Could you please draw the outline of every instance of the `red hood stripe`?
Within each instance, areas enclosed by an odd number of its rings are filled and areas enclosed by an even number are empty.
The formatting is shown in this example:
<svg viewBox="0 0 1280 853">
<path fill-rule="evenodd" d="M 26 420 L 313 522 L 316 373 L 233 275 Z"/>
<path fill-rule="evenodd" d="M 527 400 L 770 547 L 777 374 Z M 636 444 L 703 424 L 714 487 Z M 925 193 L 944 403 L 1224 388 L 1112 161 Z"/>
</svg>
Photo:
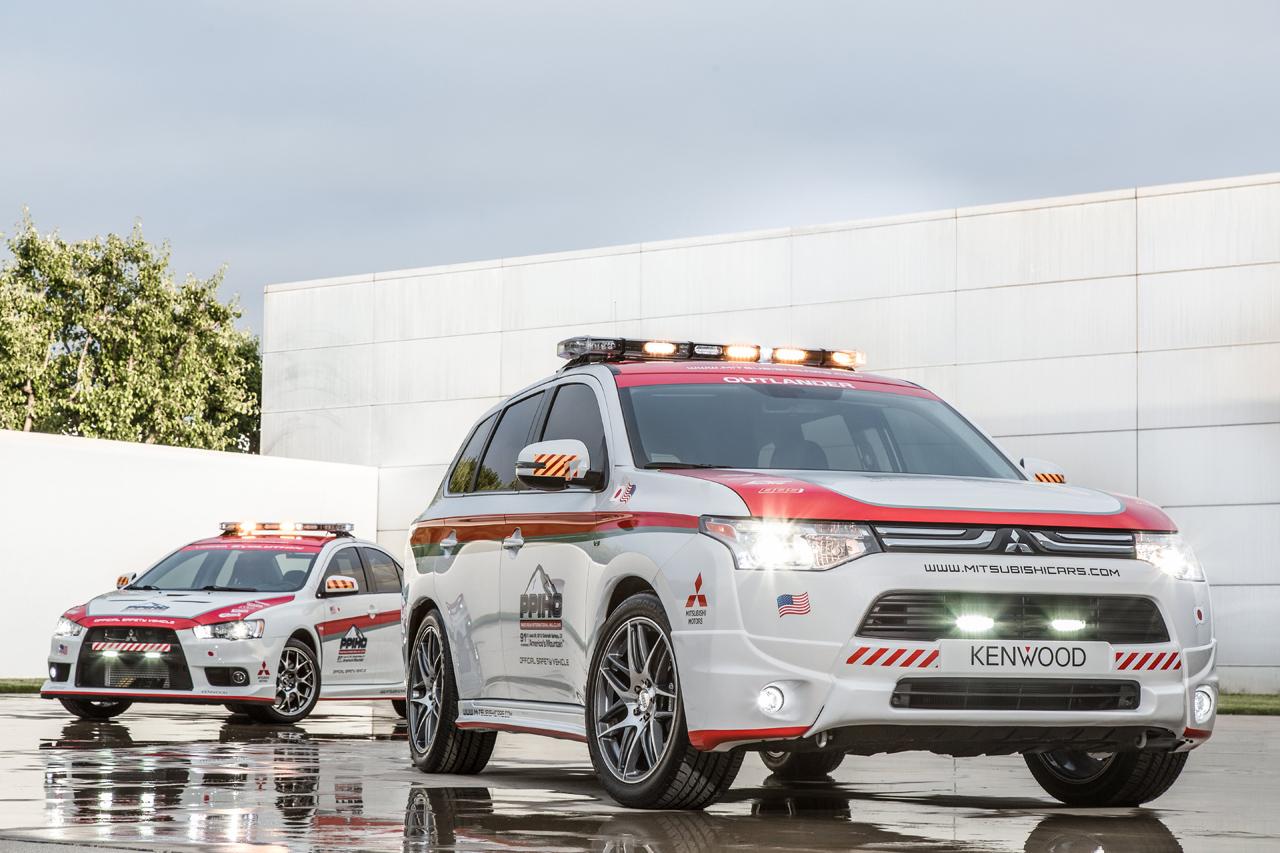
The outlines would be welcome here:
<svg viewBox="0 0 1280 853">
<path fill-rule="evenodd" d="M 742 498 L 752 516 L 775 518 L 880 522 L 991 525 L 1019 525 L 1159 531 L 1176 531 L 1176 525 L 1162 510 L 1144 501 L 1121 496 L 1114 496 L 1124 505 L 1121 511 L 1107 515 L 1048 512 L 988 511 L 892 507 L 862 502 L 817 484 L 787 476 L 724 470 L 673 470 L 669 472 L 718 483 L 731 489 Z M 804 490 L 797 493 L 787 493 L 775 485 L 770 489 L 746 484 L 752 480 L 788 480 Z"/>
</svg>

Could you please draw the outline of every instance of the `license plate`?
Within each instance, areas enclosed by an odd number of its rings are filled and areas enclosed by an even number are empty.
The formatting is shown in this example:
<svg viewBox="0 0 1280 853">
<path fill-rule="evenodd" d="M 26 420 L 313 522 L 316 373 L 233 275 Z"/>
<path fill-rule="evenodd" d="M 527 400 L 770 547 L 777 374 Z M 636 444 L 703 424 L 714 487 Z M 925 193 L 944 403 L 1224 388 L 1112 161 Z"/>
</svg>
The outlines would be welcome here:
<svg viewBox="0 0 1280 853">
<path fill-rule="evenodd" d="M 1105 642 L 1046 642 L 959 640 L 943 640 L 940 644 L 940 670 L 944 672 L 1028 673 L 1047 674 L 1063 673 L 1078 674 L 1104 674 L 1110 672 L 1112 654 L 1110 644 Z"/>
</svg>

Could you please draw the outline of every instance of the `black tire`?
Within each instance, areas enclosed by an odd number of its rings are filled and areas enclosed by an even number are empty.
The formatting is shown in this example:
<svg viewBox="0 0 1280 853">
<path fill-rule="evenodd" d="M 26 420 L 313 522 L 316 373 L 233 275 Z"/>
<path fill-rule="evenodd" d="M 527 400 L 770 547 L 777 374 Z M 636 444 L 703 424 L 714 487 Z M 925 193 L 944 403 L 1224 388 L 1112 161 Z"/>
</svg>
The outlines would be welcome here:
<svg viewBox="0 0 1280 853">
<path fill-rule="evenodd" d="M 391 700 L 392 707 L 396 714 L 402 719 L 407 718 L 407 704 L 406 700 L 398 700 Z"/>
<path fill-rule="evenodd" d="M 123 713 L 133 704 L 131 700 L 94 700 L 60 697 L 59 701 L 66 710 L 80 719 L 91 720 L 105 720 L 113 718 Z"/>
<path fill-rule="evenodd" d="M 1059 750 L 1054 752 L 1026 754 L 1024 758 L 1033 776 L 1047 793 L 1067 805 L 1096 807 L 1137 806 L 1155 799 L 1167 791 L 1177 779 L 1186 763 L 1188 753 L 1141 751 L 1118 752 L 1105 757 L 1075 750 Z"/>
<path fill-rule="evenodd" d="M 457 726 L 458 694 L 446 631 L 439 611 L 432 608 L 419 626 L 409 653 L 407 685 L 408 706 L 407 715 L 411 761 L 421 772 L 471 775 L 481 772 L 488 762 L 496 742 L 497 732 L 461 729 Z M 429 668 L 423 665 L 426 660 L 433 662 Z"/>
<path fill-rule="evenodd" d="M 277 724 L 293 724 L 302 721 L 312 712 L 319 698 L 321 686 L 321 674 L 317 656 L 308 645 L 294 637 L 286 642 L 276 669 L 277 700 L 272 704 L 262 703 L 244 703 L 243 710 L 250 718 L 260 723 Z M 310 689 L 305 698 L 295 704 L 293 691 L 299 690 L 303 677 L 300 671 L 304 666 L 309 667 Z M 287 663 L 292 661 L 298 662 L 293 669 Z"/>
<path fill-rule="evenodd" d="M 790 781 L 824 781 L 843 763 L 846 754 L 838 752 L 777 752 L 763 751 L 760 755 L 765 766 L 779 779 Z"/>
<path fill-rule="evenodd" d="M 588 670 L 586 725 L 589 753 L 598 778 L 609 795 L 623 806 L 646 809 L 701 809 L 719 799 L 735 779 L 745 754 L 740 749 L 729 752 L 702 752 L 692 747 L 689 740 L 670 637 L 670 624 L 659 599 L 651 593 L 641 593 L 624 600 L 604 624 Z M 648 648 L 657 651 L 659 638 L 671 656 L 669 665 L 660 661 L 651 667 L 655 654 L 645 656 L 643 685 L 652 683 L 648 702 L 637 702 L 622 709 L 623 721 L 638 713 L 647 725 L 658 725 L 657 718 L 670 716 L 669 728 L 660 752 L 635 781 L 625 781 L 613 767 L 613 740 L 602 746 L 601 741 L 620 724 L 611 722 L 620 702 L 609 699 L 609 691 L 622 696 L 601 671 L 607 653 L 617 642 L 630 643 L 629 631 L 643 629 L 656 643 Z M 639 727 L 632 736 L 632 746 L 642 738 Z M 627 775 L 628 760 L 623 759 L 622 776 Z M 665 706 L 671 710 L 651 712 L 655 708 Z M 624 752 L 620 735 L 618 753 Z M 654 699 L 653 691 L 664 698 Z"/>
</svg>

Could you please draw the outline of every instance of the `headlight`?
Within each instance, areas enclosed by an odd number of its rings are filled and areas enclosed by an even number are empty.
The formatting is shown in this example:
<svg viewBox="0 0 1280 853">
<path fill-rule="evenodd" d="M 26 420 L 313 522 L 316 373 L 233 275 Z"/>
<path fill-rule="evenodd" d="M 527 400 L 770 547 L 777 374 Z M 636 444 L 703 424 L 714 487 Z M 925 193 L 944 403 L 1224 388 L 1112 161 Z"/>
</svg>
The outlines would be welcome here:
<svg viewBox="0 0 1280 853">
<path fill-rule="evenodd" d="M 1178 579 L 1194 581 L 1204 581 L 1205 577 L 1201 565 L 1192 549 L 1179 534 L 1137 533 L 1135 539 L 1137 559 L 1146 561 L 1170 576 Z"/>
<path fill-rule="evenodd" d="M 263 620 L 245 620 L 218 623 L 207 625 L 198 625 L 193 628 L 193 632 L 197 638 L 206 640 L 213 639 L 238 640 L 259 638 L 263 636 L 265 624 Z"/>
<path fill-rule="evenodd" d="M 843 522 L 799 522 L 750 518 L 724 518 L 705 516 L 701 518 L 701 531 L 729 546 L 738 569 L 791 570 L 825 570 L 878 550 L 875 538 L 869 529 L 862 525 Z"/>
<path fill-rule="evenodd" d="M 70 637 L 79 636 L 83 630 L 83 626 L 62 616 L 57 623 L 53 635 L 56 637 Z"/>
</svg>

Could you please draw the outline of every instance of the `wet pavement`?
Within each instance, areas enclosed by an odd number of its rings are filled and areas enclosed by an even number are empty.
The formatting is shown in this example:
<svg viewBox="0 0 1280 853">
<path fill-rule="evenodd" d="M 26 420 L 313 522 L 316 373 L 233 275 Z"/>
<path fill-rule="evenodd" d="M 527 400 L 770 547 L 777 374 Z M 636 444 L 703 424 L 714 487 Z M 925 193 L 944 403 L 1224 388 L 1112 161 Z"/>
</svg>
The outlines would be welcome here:
<svg viewBox="0 0 1280 853">
<path fill-rule="evenodd" d="M 239 851 L 416 851 L 439 850 L 664 851 L 726 850 L 1031 851 L 1038 852 L 1280 850 L 1280 717 L 1223 717 L 1213 740 L 1194 754 L 1177 786 L 1146 809 L 1083 810 L 1060 806 L 1040 792 L 1018 757 L 955 759 L 919 754 L 848 758 L 829 784 L 779 785 L 751 755 L 726 799 L 703 813 L 633 812 L 615 806 L 594 781 L 584 745 L 504 733 L 487 771 L 472 777 L 424 776 L 409 766 L 403 726 L 387 705 L 332 703 L 300 727 L 257 726 L 214 709 L 174 706 L 136 706 L 114 722 L 73 721 L 57 704 L 29 697 L 0 697 L 0 851 L 96 849 Z"/>
</svg>

